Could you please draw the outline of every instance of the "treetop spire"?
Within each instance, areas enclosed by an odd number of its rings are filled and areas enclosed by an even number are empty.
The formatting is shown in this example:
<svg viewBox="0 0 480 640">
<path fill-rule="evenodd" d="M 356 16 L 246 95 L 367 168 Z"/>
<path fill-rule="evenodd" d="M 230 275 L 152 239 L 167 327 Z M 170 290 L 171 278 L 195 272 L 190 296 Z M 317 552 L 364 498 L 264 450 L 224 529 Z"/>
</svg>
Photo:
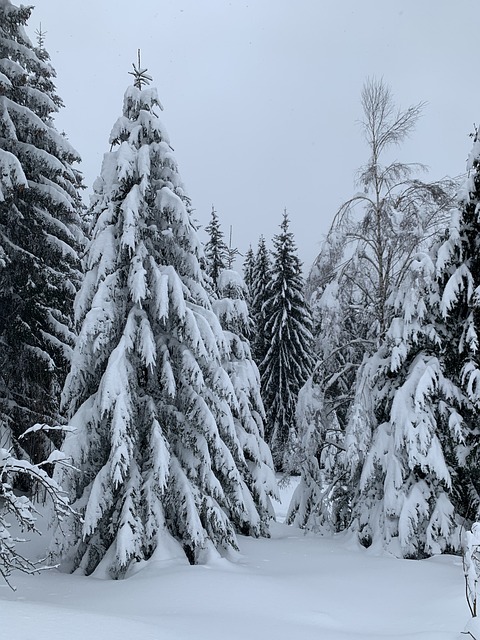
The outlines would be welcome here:
<svg viewBox="0 0 480 640">
<path fill-rule="evenodd" d="M 45 37 L 47 33 L 46 31 L 42 30 L 42 26 L 40 22 L 39 28 L 35 31 L 35 33 L 37 37 L 37 43 L 38 49 L 42 50 L 43 52 L 45 49 Z"/>
<path fill-rule="evenodd" d="M 147 69 L 141 67 L 141 52 L 139 48 L 137 51 L 138 59 L 138 63 L 137 67 L 134 62 L 132 65 L 134 70 L 132 72 L 128 72 L 129 74 L 134 76 L 134 86 L 141 90 L 142 90 L 142 85 L 147 85 L 154 79 L 147 73 Z"/>
</svg>

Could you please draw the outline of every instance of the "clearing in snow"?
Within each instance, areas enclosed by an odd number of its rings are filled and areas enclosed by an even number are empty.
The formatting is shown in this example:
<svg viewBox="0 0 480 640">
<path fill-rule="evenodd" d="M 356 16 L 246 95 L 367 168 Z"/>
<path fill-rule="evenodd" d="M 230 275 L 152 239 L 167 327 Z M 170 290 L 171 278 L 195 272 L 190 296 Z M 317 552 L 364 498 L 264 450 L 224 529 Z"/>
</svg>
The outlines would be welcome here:
<svg viewBox="0 0 480 640">
<path fill-rule="evenodd" d="M 329 538 L 308 534 L 282 523 L 293 484 L 282 489 L 283 502 L 278 509 L 278 522 L 272 524 L 272 539 L 239 538 L 241 551 L 233 562 L 221 559 L 199 566 L 190 566 L 183 557 L 167 561 L 154 559 L 144 564 L 129 579 L 116 581 L 64 574 L 54 570 L 34 576 L 14 574 L 15 593 L 5 585 L 0 586 L 0 617 L 2 621 L 2 637 L 17 640 L 110 640 L 323 640 L 365 640 L 395 638 L 399 640 L 458 640 L 469 616 L 464 596 L 464 581 L 460 557 L 444 555 L 421 561 L 401 560 L 388 556 L 375 556 L 342 536 Z"/>
</svg>

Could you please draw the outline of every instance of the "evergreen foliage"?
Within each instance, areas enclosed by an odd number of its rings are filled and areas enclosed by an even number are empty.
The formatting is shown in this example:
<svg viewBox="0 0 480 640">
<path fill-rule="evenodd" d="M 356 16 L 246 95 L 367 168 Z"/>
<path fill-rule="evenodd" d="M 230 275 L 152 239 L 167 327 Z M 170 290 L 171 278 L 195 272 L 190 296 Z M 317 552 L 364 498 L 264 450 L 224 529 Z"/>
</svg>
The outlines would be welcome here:
<svg viewBox="0 0 480 640">
<path fill-rule="evenodd" d="M 478 131 L 475 131 L 473 146 L 467 164 L 468 177 L 458 195 L 458 207 L 453 210 L 451 220 L 445 240 L 438 250 L 437 263 L 437 274 L 440 315 L 442 320 L 441 335 L 443 347 L 442 358 L 442 368 L 444 373 L 461 392 L 462 402 L 458 406 L 464 428 L 464 440 L 460 453 L 454 454 L 454 444 L 448 439 L 444 445 L 455 469 L 454 490 L 457 507 L 462 516 L 471 521 L 478 519 L 480 511 L 480 454 L 479 437 L 480 399 L 480 355 L 479 351 L 480 319 L 480 143 Z"/>
<path fill-rule="evenodd" d="M 235 530 L 257 534 L 265 531 L 264 513 L 258 513 L 242 472 L 249 469 L 230 408 L 237 402 L 232 382 L 221 364 L 230 347 L 211 306 L 199 261 L 202 251 L 172 149 L 158 115 L 160 105 L 155 89 L 133 86 L 125 92 L 123 115 L 116 121 L 109 139 L 113 149 L 105 155 L 92 203 L 95 226 L 87 257 L 87 273 L 75 306 L 80 332 L 62 399 L 75 432 L 68 436 L 63 449 L 80 470 L 78 474 L 60 474 L 59 481 L 70 490 L 74 506 L 83 518 L 71 521 L 65 538 L 58 531 L 54 552 L 68 555 L 72 568 L 121 578 L 133 562 L 153 556 L 170 557 L 181 547 L 191 563 L 199 562 L 215 549 L 222 552 L 236 547 Z"/>
<path fill-rule="evenodd" d="M 266 438 L 271 447 L 276 468 L 280 470 L 287 468 L 296 436 L 295 415 L 298 393 L 310 374 L 314 363 L 313 354 L 312 319 L 304 297 L 304 284 L 301 273 L 301 264 L 296 253 L 296 248 L 293 235 L 289 230 L 288 216 L 285 211 L 280 227 L 282 231 L 274 237 L 274 245 L 272 275 L 267 287 L 266 298 L 262 309 L 265 319 L 264 335 L 268 349 L 260 367 L 263 399 L 266 407 Z"/>
<path fill-rule="evenodd" d="M 266 323 L 265 306 L 268 285 L 272 277 L 270 256 L 263 236 L 261 236 L 259 242 L 251 277 L 252 284 L 251 289 L 251 306 L 250 310 L 253 323 L 252 348 L 253 358 L 259 368 L 266 355 L 269 346 L 266 339 L 265 328 Z"/>
<path fill-rule="evenodd" d="M 357 374 L 353 401 L 349 410 L 345 430 L 339 441 L 328 441 L 328 428 L 320 432 L 314 426 L 303 430 L 307 457 L 301 484 L 289 510 L 288 520 L 311 529 L 339 530 L 348 527 L 357 534 L 361 543 L 379 549 L 386 548 L 396 556 L 416 558 L 460 548 L 459 523 L 455 488 L 464 434 L 462 415 L 464 400 L 461 390 L 446 374 L 443 357 L 442 324 L 438 306 L 439 288 L 436 279 L 435 254 L 433 250 L 433 257 L 427 253 L 419 253 L 411 263 L 405 281 L 391 301 L 393 320 L 378 349 L 363 362 Z M 317 421 L 323 426 L 326 420 L 320 400 Z M 327 455 L 333 447 L 337 452 L 333 462 Z M 313 407 L 312 395 L 307 406 Z M 309 439 L 313 446 L 308 450 Z"/>
<path fill-rule="evenodd" d="M 205 227 L 205 231 L 209 234 L 209 239 L 205 245 L 204 250 L 205 256 L 206 270 L 212 281 L 215 293 L 218 293 L 218 278 L 221 271 L 227 267 L 228 257 L 228 248 L 224 240 L 224 235 L 220 225 L 219 216 L 212 205 L 211 219 L 210 223 Z"/>
<path fill-rule="evenodd" d="M 62 105 L 53 82 L 55 74 L 43 45 L 34 48 L 24 30 L 32 7 L 16 7 L 7 0 L 1 0 L 0 7 L 0 107 L 2 115 L 0 126 L 0 369 L 0 401 L 1 445 L 7 449 L 13 448 L 16 456 L 38 462 L 48 457 L 52 447 L 49 435 L 42 431 L 33 433 L 19 444 L 18 436 L 34 423 L 57 423 L 59 419 L 58 399 L 63 385 L 74 340 L 72 330 L 73 300 L 81 278 L 78 252 L 82 238 L 80 227 L 79 173 L 74 167 L 80 156 L 54 127 L 53 116 Z"/>
<path fill-rule="evenodd" d="M 246 288 L 246 298 L 248 306 L 251 312 L 253 297 L 254 279 L 255 259 L 255 255 L 251 246 L 251 244 L 245 255 L 243 267 L 243 277 Z"/>
<path fill-rule="evenodd" d="M 342 466 L 359 490 L 353 489 L 352 522 L 349 527 L 357 531 L 362 544 L 388 548 L 394 555 L 417 558 L 459 548 L 459 525 L 455 518 L 455 505 L 452 499 L 455 468 L 459 462 L 448 453 L 456 454 L 463 439 L 463 426 L 460 412 L 461 392 L 444 370 L 440 334 L 441 326 L 438 322 L 438 291 L 435 280 L 435 265 L 428 254 L 420 254 L 411 266 L 409 276 L 395 297 L 394 307 L 396 315 L 381 346 L 362 366 L 357 380 L 356 395 L 345 437 L 346 451 Z M 455 450 L 449 451 L 446 443 L 451 443 Z"/>
<path fill-rule="evenodd" d="M 213 306 L 223 328 L 228 346 L 223 359 L 223 365 L 229 376 L 235 392 L 235 402 L 232 409 L 237 434 L 248 468 L 245 478 L 256 504 L 256 509 L 261 516 L 258 522 L 256 534 L 267 533 L 265 525 L 269 517 L 273 517 L 274 513 L 270 501 L 271 497 L 278 499 L 271 453 L 264 440 L 264 425 L 265 413 L 260 391 L 260 376 L 256 365 L 252 358 L 248 339 L 251 332 L 251 321 L 246 300 L 246 286 L 239 274 L 232 270 L 223 270 L 218 277 L 218 299 L 213 302 Z M 250 520 L 255 520 L 253 515 Z"/>
<path fill-rule="evenodd" d="M 392 320 L 384 338 L 374 352 L 364 360 L 356 376 L 355 395 L 348 412 L 341 452 L 336 461 L 336 472 L 329 477 L 317 470 L 316 483 L 311 482 L 310 463 L 302 481 L 303 486 L 292 503 L 289 519 L 309 528 L 327 521 L 335 528 L 348 527 L 355 531 L 363 544 L 384 548 L 402 557 L 422 557 L 460 547 L 459 532 L 464 523 L 477 519 L 479 504 L 478 445 L 478 310 L 477 291 L 480 283 L 478 262 L 479 144 L 476 136 L 469 160 L 467 182 L 458 195 L 458 206 L 451 213 L 450 224 L 442 241 L 436 243 L 429 253 L 417 253 L 410 262 L 405 277 L 387 304 L 386 313 Z M 317 505 L 310 507 L 313 496 L 317 497 Z"/>
</svg>

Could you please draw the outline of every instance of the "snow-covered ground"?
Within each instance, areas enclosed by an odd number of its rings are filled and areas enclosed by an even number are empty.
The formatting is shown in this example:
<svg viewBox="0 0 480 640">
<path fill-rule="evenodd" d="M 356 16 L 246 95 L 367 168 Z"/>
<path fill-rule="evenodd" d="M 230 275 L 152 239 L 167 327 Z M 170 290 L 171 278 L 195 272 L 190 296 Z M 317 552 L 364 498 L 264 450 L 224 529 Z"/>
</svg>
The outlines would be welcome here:
<svg viewBox="0 0 480 640">
<path fill-rule="evenodd" d="M 369 640 L 394 638 L 398 640 L 458 640 L 468 618 L 461 561 L 458 557 L 444 556 L 422 561 L 411 561 L 375 556 L 340 537 L 330 539 L 310 535 L 277 521 L 272 527 L 272 539 L 240 538 L 241 552 L 235 562 L 217 560 L 206 566 L 191 567 L 182 559 L 167 562 L 151 561 L 128 580 L 114 581 L 68 575 L 52 571 L 35 576 L 13 575 L 18 590 L 14 593 L 5 585 L 0 586 L 0 638 L 12 640 L 276 640 Z M 282 490 L 284 500 L 278 511 L 279 520 L 283 519 L 287 500 L 292 490 L 291 486 Z"/>
</svg>

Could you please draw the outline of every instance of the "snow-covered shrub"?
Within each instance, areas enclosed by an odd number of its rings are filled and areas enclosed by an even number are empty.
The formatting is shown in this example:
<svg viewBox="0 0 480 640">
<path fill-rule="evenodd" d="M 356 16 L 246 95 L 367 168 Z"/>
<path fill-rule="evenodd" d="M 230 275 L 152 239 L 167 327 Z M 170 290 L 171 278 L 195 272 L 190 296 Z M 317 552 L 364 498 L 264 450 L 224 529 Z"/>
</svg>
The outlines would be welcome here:
<svg viewBox="0 0 480 640">
<path fill-rule="evenodd" d="M 466 532 L 465 537 L 464 553 L 463 558 L 463 565 L 466 587 L 466 597 L 468 606 L 471 613 L 472 617 L 477 617 L 477 609 L 479 590 L 480 568 L 480 522 L 475 522 L 472 526 L 471 531 Z"/>
<path fill-rule="evenodd" d="M 29 480 L 32 486 L 36 488 L 35 494 L 42 492 L 49 498 L 56 518 L 60 522 L 67 513 L 71 513 L 68 498 L 56 481 L 49 476 L 45 469 L 46 465 L 50 465 L 65 461 L 65 456 L 55 449 L 43 463 L 33 464 L 25 460 L 19 460 L 7 448 L 0 448 L 0 574 L 7 583 L 12 586 L 9 579 L 13 571 L 17 570 L 27 573 L 34 573 L 43 569 L 48 568 L 42 561 L 36 562 L 22 555 L 18 545 L 25 540 L 12 533 L 12 527 L 23 532 L 38 532 L 36 525 L 37 511 L 32 497 L 25 495 L 20 495 L 14 488 L 15 480 L 20 476 Z M 52 430 L 44 425 L 35 425 L 24 433 L 42 432 Z"/>
</svg>

